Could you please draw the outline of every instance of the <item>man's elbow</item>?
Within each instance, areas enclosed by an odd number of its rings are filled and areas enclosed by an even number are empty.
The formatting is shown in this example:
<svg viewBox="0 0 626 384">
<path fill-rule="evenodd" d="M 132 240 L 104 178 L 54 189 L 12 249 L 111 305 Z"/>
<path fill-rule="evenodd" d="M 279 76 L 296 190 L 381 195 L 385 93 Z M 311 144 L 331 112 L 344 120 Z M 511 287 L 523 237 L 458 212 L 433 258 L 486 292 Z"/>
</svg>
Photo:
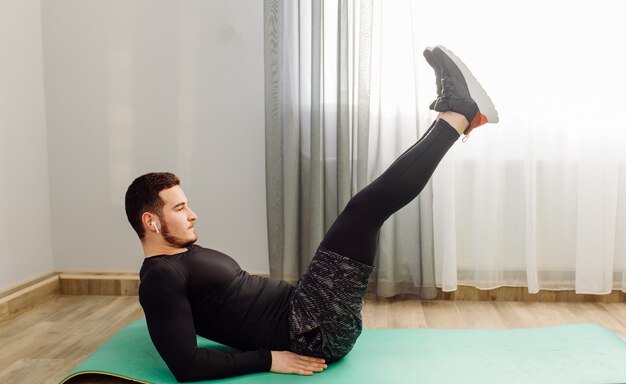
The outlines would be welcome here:
<svg viewBox="0 0 626 384">
<path fill-rule="evenodd" d="M 209 352 L 205 349 L 197 349 L 186 358 L 181 358 L 177 356 L 173 359 L 169 360 L 167 365 L 178 382 L 190 382 L 204 380 L 208 380 L 225 378 L 233 375 L 233 361 L 216 361 L 206 354 Z"/>
<path fill-rule="evenodd" d="M 176 362 L 172 362 L 168 364 L 169 369 L 175 378 L 178 382 L 190 382 L 202 380 L 203 378 L 197 370 L 193 365 L 183 361 Z"/>
<path fill-rule="evenodd" d="M 170 370 L 178 382 L 192 382 L 196 381 L 216 379 L 225 377 L 224 375 L 220 375 L 215 372 L 207 372 L 207 366 L 201 367 L 196 364 L 190 363 L 183 363 L 170 366 Z"/>
<path fill-rule="evenodd" d="M 198 381 L 204 379 L 210 379 L 207 377 L 200 377 L 197 372 L 192 372 L 194 371 L 185 367 L 178 367 L 176 368 L 172 368 L 170 369 L 177 381 L 182 383 Z"/>
</svg>

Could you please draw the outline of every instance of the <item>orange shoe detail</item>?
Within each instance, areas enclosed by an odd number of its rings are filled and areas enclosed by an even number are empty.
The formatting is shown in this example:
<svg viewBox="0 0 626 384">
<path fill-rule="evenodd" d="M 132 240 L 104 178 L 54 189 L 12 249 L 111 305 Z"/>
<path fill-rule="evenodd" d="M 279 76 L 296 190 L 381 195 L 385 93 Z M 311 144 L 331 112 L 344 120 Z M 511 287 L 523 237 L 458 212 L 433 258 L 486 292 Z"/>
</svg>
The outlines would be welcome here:
<svg viewBox="0 0 626 384">
<path fill-rule="evenodd" d="M 478 111 L 470 123 L 469 127 L 464 131 L 465 136 L 462 141 L 466 142 L 468 138 L 471 131 L 475 128 L 482 125 L 486 124 L 488 121 L 487 117 Z"/>
</svg>

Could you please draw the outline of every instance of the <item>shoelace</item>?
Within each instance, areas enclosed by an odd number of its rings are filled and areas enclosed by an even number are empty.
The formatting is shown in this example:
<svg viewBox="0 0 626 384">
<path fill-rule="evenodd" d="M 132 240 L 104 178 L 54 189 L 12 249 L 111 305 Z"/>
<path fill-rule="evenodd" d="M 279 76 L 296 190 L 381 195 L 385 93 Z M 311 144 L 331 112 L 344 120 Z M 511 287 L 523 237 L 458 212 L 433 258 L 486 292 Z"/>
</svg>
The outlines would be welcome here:
<svg viewBox="0 0 626 384">
<path fill-rule="evenodd" d="M 442 77 L 441 80 L 442 88 L 441 97 L 443 98 L 454 97 L 456 94 L 456 87 L 454 81 L 451 79 L 446 77 Z"/>
</svg>

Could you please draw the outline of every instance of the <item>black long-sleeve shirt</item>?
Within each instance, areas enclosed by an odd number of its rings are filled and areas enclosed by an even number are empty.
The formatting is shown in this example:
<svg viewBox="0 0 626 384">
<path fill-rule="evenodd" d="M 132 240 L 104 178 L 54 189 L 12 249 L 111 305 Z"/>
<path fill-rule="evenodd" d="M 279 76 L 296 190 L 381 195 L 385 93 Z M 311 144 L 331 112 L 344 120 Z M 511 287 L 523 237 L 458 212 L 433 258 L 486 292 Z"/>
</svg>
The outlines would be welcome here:
<svg viewBox="0 0 626 384">
<path fill-rule="evenodd" d="M 140 272 L 139 300 L 144 310 L 150 336 L 156 348 L 178 381 L 192 381 L 227 377 L 270 370 L 271 364 L 271 350 L 289 350 L 288 315 L 288 303 L 293 287 L 288 283 L 251 275 L 241 269 L 235 260 L 220 252 L 194 245 L 181 254 L 156 256 L 145 259 Z M 229 353 L 205 348 L 197 348 L 196 335 L 236 348 L 242 352 Z"/>
</svg>

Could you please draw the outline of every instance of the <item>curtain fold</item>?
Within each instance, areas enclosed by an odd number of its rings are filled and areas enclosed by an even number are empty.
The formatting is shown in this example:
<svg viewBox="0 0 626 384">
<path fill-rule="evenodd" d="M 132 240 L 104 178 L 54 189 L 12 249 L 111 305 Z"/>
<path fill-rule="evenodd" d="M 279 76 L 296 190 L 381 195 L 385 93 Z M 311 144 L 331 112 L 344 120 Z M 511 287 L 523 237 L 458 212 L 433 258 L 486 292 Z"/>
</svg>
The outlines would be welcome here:
<svg viewBox="0 0 626 384">
<path fill-rule="evenodd" d="M 324 234 L 352 196 L 380 174 L 401 153 L 416 140 L 422 122 L 418 117 L 415 75 L 409 81 L 396 74 L 399 64 L 412 72 L 415 58 L 404 59 L 403 47 L 413 47 L 409 1 L 384 6 L 389 15 L 382 19 L 383 2 L 370 0 L 352 1 L 347 0 L 294 2 L 283 0 L 265 0 L 266 141 L 266 159 L 270 269 L 272 277 L 294 282 L 304 273 Z M 431 194 L 429 185 L 422 196 L 385 223 L 380 236 L 378 263 L 371 288 L 382 296 L 411 293 L 433 298 L 436 293 L 434 271 Z M 399 42 L 394 22 L 397 17 L 405 19 L 403 36 Z"/>
</svg>

